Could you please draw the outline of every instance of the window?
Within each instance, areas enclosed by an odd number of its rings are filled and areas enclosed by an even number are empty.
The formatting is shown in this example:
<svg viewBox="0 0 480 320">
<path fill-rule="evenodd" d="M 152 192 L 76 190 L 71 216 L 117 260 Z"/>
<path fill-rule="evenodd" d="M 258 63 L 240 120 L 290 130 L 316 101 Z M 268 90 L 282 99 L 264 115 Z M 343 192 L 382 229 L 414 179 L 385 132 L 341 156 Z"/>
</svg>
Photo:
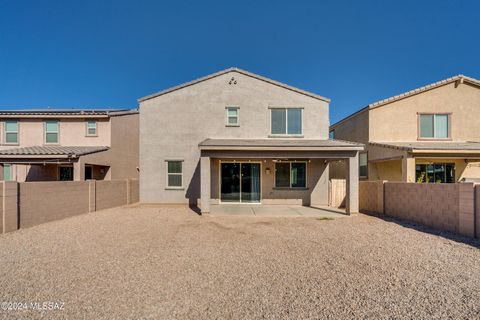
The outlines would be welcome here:
<svg viewBox="0 0 480 320">
<path fill-rule="evenodd" d="M 88 121 L 87 124 L 87 136 L 97 136 L 97 122 L 95 121 Z"/>
<path fill-rule="evenodd" d="M 334 130 L 331 130 L 329 133 L 329 139 L 331 139 L 331 140 L 335 138 Z"/>
<path fill-rule="evenodd" d="M 5 143 L 8 144 L 17 144 L 18 142 L 18 122 L 14 120 L 6 120 L 5 123 L 4 132 L 5 130 Z"/>
<path fill-rule="evenodd" d="M 167 161 L 167 187 L 172 188 L 181 188 L 182 186 L 182 161 Z"/>
<path fill-rule="evenodd" d="M 227 107 L 226 110 L 226 125 L 229 126 L 238 126 L 239 124 L 239 108 L 237 107 Z"/>
<path fill-rule="evenodd" d="M 435 163 L 433 164 L 416 164 L 416 183 L 455 183 L 455 165 L 452 163 Z"/>
<path fill-rule="evenodd" d="M 449 124 L 450 120 L 448 114 L 419 114 L 419 138 L 430 139 L 448 139 L 450 136 Z"/>
<path fill-rule="evenodd" d="M 45 142 L 48 144 L 57 144 L 59 141 L 59 125 L 58 121 L 46 121 L 45 124 Z"/>
<path fill-rule="evenodd" d="M 277 162 L 275 165 L 275 188 L 306 188 L 306 162 Z"/>
<path fill-rule="evenodd" d="M 4 181 L 11 181 L 12 179 L 12 175 L 11 164 L 3 164 L 3 173 Z"/>
<path fill-rule="evenodd" d="M 276 135 L 302 135 L 302 109 L 298 108 L 271 108 L 271 134 Z"/>
<path fill-rule="evenodd" d="M 365 178 L 368 176 L 368 158 L 367 153 L 360 153 L 359 156 L 359 176 Z"/>
<path fill-rule="evenodd" d="M 73 166 L 60 166 L 59 169 L 59 181 L 72 181 L 74 180 L 73 173 Z"/>
</svg>

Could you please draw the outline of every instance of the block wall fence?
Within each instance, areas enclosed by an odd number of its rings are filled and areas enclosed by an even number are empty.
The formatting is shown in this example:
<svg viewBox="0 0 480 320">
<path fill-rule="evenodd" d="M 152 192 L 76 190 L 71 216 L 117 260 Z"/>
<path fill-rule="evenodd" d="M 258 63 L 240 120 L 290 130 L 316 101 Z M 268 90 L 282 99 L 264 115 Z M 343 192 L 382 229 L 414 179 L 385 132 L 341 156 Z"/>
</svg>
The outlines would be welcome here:
<svg viewBox="0 0 480 320">
<path fill-rule="evenodd" d="M 0 232 L 4 233 L 23 228 L 34 226 L 43 223 L 77 215 L 138 202 L 139 198 L 139 183 L 137 179 L 102 181 L 91 180 L 87 181 L 51 182 L 26 182 L 4 181 L 0 183 Z"/>
<path fill-rule="evenodd" d="M 469 237 L 480 237 L 480 186 L 472 183 L 444 184 L 429 184 L 379 181 L 361 181 L 359 188 L 359 203 L 361 212 L 381 214 L 411 221 L 437 229 L 448 231 Z"/>
</svg>

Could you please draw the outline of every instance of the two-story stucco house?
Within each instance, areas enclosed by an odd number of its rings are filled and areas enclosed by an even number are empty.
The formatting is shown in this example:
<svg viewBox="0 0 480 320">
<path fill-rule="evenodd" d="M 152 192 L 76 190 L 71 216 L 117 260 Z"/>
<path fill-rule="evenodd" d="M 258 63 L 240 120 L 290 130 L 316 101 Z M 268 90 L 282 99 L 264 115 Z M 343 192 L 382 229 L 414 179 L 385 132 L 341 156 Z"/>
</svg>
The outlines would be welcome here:
<svg viewBox="0 0 480 320">
<path fill-rule="evenodd" d="M 134 178 L 138 178 L 138 153 L 139 119 L 138 110 L 88 110 L 70 109 L 64 110 L 47 109 L 43 110 L 0 110 L 0 162 L 2 166 L 1 175 L 4 180 L 29 181 L 83 180 L 93 179 L 102 180 Z"/>
<path fill-rule="evenodd" d="M 360 144 L 328 139 L 329 117 L 329 99 L 237 68 L 230 68 L 140 99 L 140 195 L 142 203 L 160 203 L 197 205 L 199 198 L 202 213 L 209 212 L 211 205 L 252 203 L 275 204 L 328 205 L 329 161 L 343 159 L 347 161 L 347 212 L 358 212 L 358 153 L 364 147 Z"/>
<path fill-rule="evenodd" d="M 479 123 L 480 109 L 480 81 L 462 75 L 458 75 L 378 102 L 373 103 L 331 126 L 330 136 L 336 138 L 359 142 L 366 144 L 366 151 L 360 154 L 360 175 L 363 179 L 414 182 L 447 183 L 480 179 L 480 128 Z M 331 173 L 333 177 L 340 177 L 344 174 L 341 163 L 338 165 L 332 164 Z"/>
</svg>

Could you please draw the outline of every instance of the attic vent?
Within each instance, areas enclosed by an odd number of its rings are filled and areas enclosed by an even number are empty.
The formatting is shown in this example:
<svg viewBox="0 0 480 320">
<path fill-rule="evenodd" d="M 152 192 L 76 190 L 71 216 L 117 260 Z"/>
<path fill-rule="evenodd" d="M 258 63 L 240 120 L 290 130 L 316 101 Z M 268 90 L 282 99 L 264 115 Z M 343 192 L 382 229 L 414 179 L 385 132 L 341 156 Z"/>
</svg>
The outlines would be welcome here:
<svg viewBox="0 0 480 320">
<path fill-rule="evenodd" d="M 237 82 L 233 76 L 228 83 L 230 85 L 236 85 L 237 83 Z"/>
</svg>

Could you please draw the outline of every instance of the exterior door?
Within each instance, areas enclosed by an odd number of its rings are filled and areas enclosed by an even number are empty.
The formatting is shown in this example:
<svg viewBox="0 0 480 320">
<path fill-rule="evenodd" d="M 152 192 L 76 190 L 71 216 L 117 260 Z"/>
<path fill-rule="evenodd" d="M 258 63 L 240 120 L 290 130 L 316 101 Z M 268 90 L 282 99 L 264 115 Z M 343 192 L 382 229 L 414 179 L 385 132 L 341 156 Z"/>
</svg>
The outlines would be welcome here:
<svg viewBox="0 0 480 320">
<path fill-rule="evenodd" d="M 260 175 L 261 170 L 260 167 L 260 163 L 228 163 L 222 162 L 220 166 L 220 198 L 221 202 L 230 202 L 259 203 L 260 201 L 261 186 Z"/>
</svg>

